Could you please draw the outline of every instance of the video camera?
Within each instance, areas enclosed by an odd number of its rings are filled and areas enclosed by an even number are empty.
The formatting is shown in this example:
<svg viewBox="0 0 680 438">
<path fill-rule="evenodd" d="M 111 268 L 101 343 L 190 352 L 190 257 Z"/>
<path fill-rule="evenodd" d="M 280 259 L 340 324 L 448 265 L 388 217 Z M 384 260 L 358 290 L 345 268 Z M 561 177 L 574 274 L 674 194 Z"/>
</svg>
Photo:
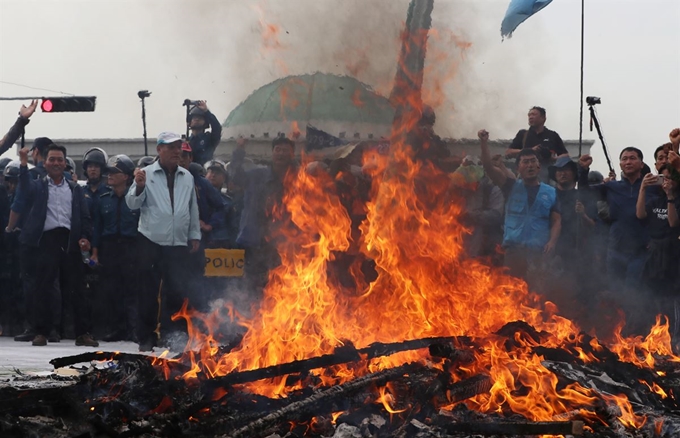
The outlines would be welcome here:
<svg viewBox="0 0 680 438">
<path fill-rule="evenodd" d="M 589 105 L 593 106 L 594 105 L 601 104 L 601 98 L 593 96 L 588 96 L 586 99 L 586 103 Z"/>
<path fill-rule="evenodd" d="M 147 90 L 141 90 L 137 92 L 139 98 L 142 99 L 149 97 L 150 97 L 151 94 L 152 93 Z"/>
<path fill-rule="evenodd" d="M 200 100 L 195 100 L 185 99 L 182 105 L 185 106 L 194 106 L 198 105 L 199 101 Z"/>
</svg>

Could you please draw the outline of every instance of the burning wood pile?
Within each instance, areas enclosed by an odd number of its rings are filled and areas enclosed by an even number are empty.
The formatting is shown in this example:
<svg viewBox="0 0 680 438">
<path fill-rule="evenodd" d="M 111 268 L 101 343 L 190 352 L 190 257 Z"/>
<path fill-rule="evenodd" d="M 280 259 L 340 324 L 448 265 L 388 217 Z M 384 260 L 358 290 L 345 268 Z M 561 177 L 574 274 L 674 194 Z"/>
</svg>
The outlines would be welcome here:
<svg viewBox="0 0 680 438">
<path fill-rule="evenodd" d="M 393 343 L 376 343 L 358 349 L 348 343 L 325 355 L 247 371 L 235 371 L 218 377 L 195 371 L 194 351 L 171 359 L 119 353 L 89 353 L 50 361 L 56 368 L 95 360 L 108 366 L 87 368 L 78 378 L 34 379 L 17 377 L 12 385 L 0 389 L 0 430 L 2 436 L 81 437 L 185 436 L 264 437 L 439 437 L 564 435 L 608 437 L 676 437 L 680 432 L 680 419 L 674 394 L 680 389 L 680 359 L 645 349 L 667 334 L 667 326 L 659 324 L 646 340 L 629 350 L 611 351 L 583 333 L 559 347 L 549 347 L 553 334 L 538 331 L 524 322 L 512 322 L 485 339 L 466 337 L 437 337 Z M 377 371 L 377 361 L 409 352 L 416 352 L 422 359 Z M 507 364 L 483 363 L 488 352 L 496 350 L 498 360 L 508 360 Z M 285 398 L 257 394 L 273 387 L 288 394 Z M 343 372 L 350 372 L 359 377 L 338 383 Z M 221 349 L 218 354 L 229 355 L 227 349 Z"/>
<path fill-rule="evenodd" d="M 680 418 L 676 396 L 680 386 L 680 358 L 673 355 L 667 321 L 660 317 L 647 337 L 622 337 L 620 327 L 607 345 L 581 331 L 576 323 L 560 316 L 555 306 L 528 290 L 525 282 L 464 253 L 463 236 L 469 232 L 458 220 L 464 210 L 445 175 L 406 142 L 421 116 L 425 48 L 433 0 L 412 1 L 392 100 L 396 109 L 389 158 L 377 163 L 364 219 L 358 225 L 343 206 L 335 182 L 328 174 L 288 174 L 282 207 L 274 212 L 278 224 L 276 242 L 281 264 L 270 272 L 263 299 L 252 318 L 233 317 L 244 329 L 243 338 L 224 348 L 215 333 L 221 322 L 219 314 L 201 315 L 185 306 L 174 317 L 186 319 L 190 339 L 185 353 L 175 358 L 99 353 L 52 360 L 55 368 L 101 360 L 106 367 L 89 367 L 79 377 L 36 382 L 21 376 L 0 390 L 0 436 L 5 437 L 161 437 L 174 436 L 267 437 L 430 437 L 507 436 L 680 437 Z M 348 254 L 355 261 L 338 274 L 337 259 Z M 365 278 L 362 266 L 369 259 L 375 266 L 373 278 Z"/>
</svg>

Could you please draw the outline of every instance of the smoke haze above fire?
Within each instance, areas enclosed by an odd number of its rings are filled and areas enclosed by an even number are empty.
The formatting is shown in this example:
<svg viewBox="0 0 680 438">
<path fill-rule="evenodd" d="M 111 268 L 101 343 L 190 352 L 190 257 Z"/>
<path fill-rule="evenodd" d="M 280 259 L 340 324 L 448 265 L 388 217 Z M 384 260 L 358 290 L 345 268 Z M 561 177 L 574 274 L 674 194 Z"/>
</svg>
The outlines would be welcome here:
<svg viewBox="0 0 680 438">
<path fill-rule="evenodd" d="M 162 130 L 184 131 L 182 100 L 205 98 L 221 120 L 255 89 L 281 76 L 318 71 L 353 75 L 386 95 L 391 88 L 408 0 L 278 1 L 128 1 L 88 2 L 64 0 L 57 2 L 1 0 L 0 13 L 7 18 L 0 32 L 0 81 L 0 96 L 56 95 L 10 84 L 14 83 L 77 94 L 98 95 L 98 105 L 95 114 L 37 114 L 28 130 L 28 137 L 46 135 L 55 138 L 94 138 L 141 137 L 140 104 L 135 92 L 146 88 L 154 93 L 147 101 L 148 129 L 151 136 Z M 437 95 L 438 121 L 436 129 L 444 137 L 474 137 L 478 128 L 487 127 L 495 138 L 510 138 L 526 124 L 526 110 L 535 104 L 548 108 L 548 125 L 567 139 L 578 139 L 579 59 L 580 8 L 575 1 L 556 2 L 520 27 L 513 38 L 502 43 L 498 30 L 508 2 L 504 0 L 465 1 L 435 0 L 426 88 L 435 76 L 443 81 L 442 93 Z M 649 156 L 655 147 L 665 141 L 667 132 L 680 123 L 680 83 L 678 79 L 680 38 L 673 29 L 680 18 L 680 3 L 673 0 L 649 0 L 642 11 L 639 2 L 613 2 L 609 0 L 588 0 L 585 93 L 603 97 L 600 113 L 605 134 L 614 155 L 624 146 L 637 145 Z M 17 102 L 2 102 L 0 116 L 6 127 L 16 113 Z M 596 154 L 596 168 L 604 168 L 602 153 Z M 596 140 L 594 133 L 587 132 L 587 118 L 584 138 Z"/>
</svg>

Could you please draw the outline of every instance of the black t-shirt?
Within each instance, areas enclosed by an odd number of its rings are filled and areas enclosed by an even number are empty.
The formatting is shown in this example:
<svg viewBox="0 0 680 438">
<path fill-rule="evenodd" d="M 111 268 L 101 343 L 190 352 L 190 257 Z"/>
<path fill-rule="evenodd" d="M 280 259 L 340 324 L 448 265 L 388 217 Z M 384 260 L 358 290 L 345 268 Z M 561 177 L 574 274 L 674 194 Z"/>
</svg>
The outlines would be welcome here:
<svg viewBox="0 0 680 438">
<path fill-rule="evenodd" d="M 645 220 L 650 239 L 660 239 L 677 238 L 680 234 L 680 227 L 671 228 L 668 219 L 668 200 L 666 194 L 658 187 L 652 187 L 646 192 L 647 200 L 645 205 L 647 216 Z"/>
<path fill-rule="evenodd" d="M 556 132 L 544 127 L 542 133 L 536 133 L 531 127 L 529 130 L 523 129 L 518 132 L 510 146 L 511 149 L 515 149 L 532 148 L 537 145 L 541 145 L 540 160 L 542 164 L 550 163 L 553 155 L 563 155 L 568 153 L 561 138 Z"/>
</svg>

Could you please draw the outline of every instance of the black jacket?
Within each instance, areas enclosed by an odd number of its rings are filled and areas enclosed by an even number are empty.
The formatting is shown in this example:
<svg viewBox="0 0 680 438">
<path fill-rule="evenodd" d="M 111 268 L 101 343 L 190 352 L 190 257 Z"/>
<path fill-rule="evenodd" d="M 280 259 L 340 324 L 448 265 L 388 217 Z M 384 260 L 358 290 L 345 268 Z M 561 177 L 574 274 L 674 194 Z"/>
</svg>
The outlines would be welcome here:
<svg viewBox="0 0 680 438">
<path fill-rule="evenodd" d="M 26 196 L 27 204 L 26 216 L 20 237 L 20 243 L 34 247 L 38 247 L 41 239 L 47 213 L 48 193 L 48 182 L 46 177 L 31 181 L 27 166 L 22 166 L 20 170 L 19 187 Z M 71 226 L 69 238 L 68 251 L 73 252 L 79 251 L 78 241 L 83 238 L 91 240 L 92 230 L 90 215 L 86 206 L 82 187 L 76 183 L 66 180 L 72 193 L 72 209 Z"/>
</svg>

